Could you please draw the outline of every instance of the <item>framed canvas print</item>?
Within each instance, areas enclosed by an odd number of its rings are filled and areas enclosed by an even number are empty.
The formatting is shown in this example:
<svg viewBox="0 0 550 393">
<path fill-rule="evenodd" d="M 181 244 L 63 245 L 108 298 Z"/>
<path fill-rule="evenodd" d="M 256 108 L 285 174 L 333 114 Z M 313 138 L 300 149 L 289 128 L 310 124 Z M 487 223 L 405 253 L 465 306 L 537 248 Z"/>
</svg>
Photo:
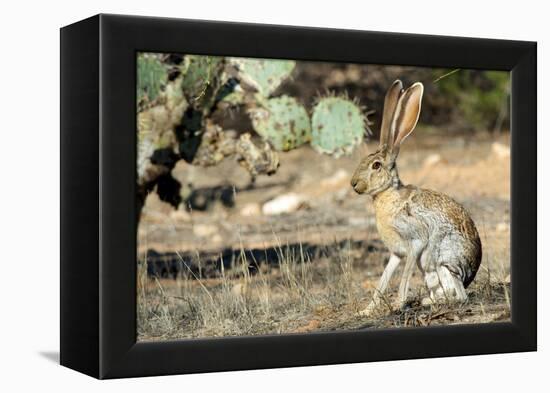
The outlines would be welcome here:
<svg viewBox="0 0 550 393">
<path fill-rule="evenodd" d="M 536 350 L 536 43 L 525 42 L 106 15 L 101 15 L 61 28 L 61 364 L 98 378 L 107 378 L 512 352 Z"/>
</svg>

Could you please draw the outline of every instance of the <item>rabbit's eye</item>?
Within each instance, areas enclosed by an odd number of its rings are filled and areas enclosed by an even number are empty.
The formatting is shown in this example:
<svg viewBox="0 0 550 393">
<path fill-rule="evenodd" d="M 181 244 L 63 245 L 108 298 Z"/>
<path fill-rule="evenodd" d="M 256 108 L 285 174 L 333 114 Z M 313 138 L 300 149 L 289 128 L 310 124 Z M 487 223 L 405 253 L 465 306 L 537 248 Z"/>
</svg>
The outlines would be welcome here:
<svg viewBox="0 0 550 393">
<path fill-rule="evenodd" d="M 377 161 L 372 164 L 372 169 L 377 170 L 381 167 L 381 163 Z"/>
</svg>

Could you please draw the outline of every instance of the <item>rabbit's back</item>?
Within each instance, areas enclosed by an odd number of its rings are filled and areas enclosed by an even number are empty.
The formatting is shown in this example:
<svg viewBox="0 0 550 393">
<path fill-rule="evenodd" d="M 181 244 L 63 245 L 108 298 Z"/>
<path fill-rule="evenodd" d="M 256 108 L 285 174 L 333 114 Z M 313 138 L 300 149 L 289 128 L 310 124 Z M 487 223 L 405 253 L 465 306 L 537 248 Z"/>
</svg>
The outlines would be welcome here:
<svg viewBox="0 0 550 393">
<path fill-rule="evenodd" d="M 439 226 L 443 223 L 452 227 L 456 231 L 466 238 L 471 239 L 480 239 L 474 223 L 469 214 L 463 206 L 450 197 L 442 193 L 426 189 L 416 189 L 417 191 L 412 193 L 410 200 L 410 207 L 421 215 L 434 221 L 433 224 Z"/>
</svg>

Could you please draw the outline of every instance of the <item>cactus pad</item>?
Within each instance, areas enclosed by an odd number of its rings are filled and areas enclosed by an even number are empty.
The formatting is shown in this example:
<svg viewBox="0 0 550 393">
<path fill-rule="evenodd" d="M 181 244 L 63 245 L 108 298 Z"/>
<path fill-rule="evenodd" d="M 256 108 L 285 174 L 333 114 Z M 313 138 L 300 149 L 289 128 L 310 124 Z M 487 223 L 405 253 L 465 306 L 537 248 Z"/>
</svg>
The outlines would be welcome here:
<svg viewBox="0 0 550 393">
<path fill-rule="evenodd" d="M 275 149 L 285 151 L 293 149 L 311 140 L 311 128 L 308 114 L 304 107 L 292 97 L 284 96 L 261 101 L 260 106 L 250 109 L 249 111 L 253 126 L 257 133 L 270 143 Z"/>
<path fill-rule="evenodd" d="M 183 77 L 181 81 L 181 86 L 189 103 L 194 104 L 213 100 L 215 91 L 219 88 L 221 81 L 220 77 L 222 73 L 225 59 L 221 57 L 194 55 L 187 55 L 184 59 L 184 64 L 180 67 Z"/>
<path fill-rule="evenodd" d="M 350 100 L 340 97 L 327 97 L 319 100 L 313 111 L 312 120 L 312 139 L 311 143 L 314 149 L 322 153 L 330 154 L 336 157 L 346 154 L 350 154 L 355 146 L 359 144 L 363 138 L 365 133 L 365 119 L 360 108 Z"/>
<path fill-rule="evenodd" d="M 149 103 L 153 101 L 158 97 L 168 80 L 168 69 L 161 61 L 158 55 L 139 53 L 137 59 L 137 96 L 138 104 L 143 103 Z"/>
<path fill-rule="evenodd" d="M 237 68 L 240 79 L 247 84 L 255 88 L 257 92 L 265 96 L 271 95 L 280 84 L 290 76 L 295 66 L 295 62 L 290 60 L 257 59 L 243 58 L 228 58 L 230 63 Z"/>
</svg>

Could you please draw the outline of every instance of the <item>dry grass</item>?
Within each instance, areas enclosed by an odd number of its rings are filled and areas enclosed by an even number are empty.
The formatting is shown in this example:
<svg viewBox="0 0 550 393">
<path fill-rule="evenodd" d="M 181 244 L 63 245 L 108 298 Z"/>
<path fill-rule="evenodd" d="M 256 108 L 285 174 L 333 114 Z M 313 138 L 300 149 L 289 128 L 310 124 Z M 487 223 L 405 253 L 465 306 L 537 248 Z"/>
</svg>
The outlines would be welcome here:
<svg viewBox="0 0 550 393">
<path fill-rule="evenodd" d="M 272 265 L 258 265 L 256 261 L 248 260 L 244 251 L 231 269 L 221 269 L 220 278 L 206 279 L 198 277 L 189 270 L 183 271 L 176 280 L 148 279 L 142 262 L 139 277 L 138 326 L 140 339 L 155 339 L 280 333 L 308 331 L 319 328 L 315 318 L 345 307 L 352 314 L 358 311 L 364 295 L 360 281 L 354 273 L 354 265 L 361 263 L 349 245 L 335 252 L 325 252 L 333 256 L 312 261 L 310 254 L 279 244 L 277 251 L 277 261 Z"/>
<path fill-rule="evenodd" d="M 138 336 L 140 340 L 158 340 L 186 338 L 297 333 L 343 329 L 382 328 L 467 323 L 479 323 L 506 320 L 510 318 L 509 293 L 506 265 L 502 259 L 490 261 L 486 258 L 477 278 L 469 289 L 469 301 L 463 304 L 444 304 L 422 307 L 417 300 L 423 296 L 424 287 L 418 274 L 413 277 L 412 301 L 405 310 L 395 307 L 398 273 L 394 279 L 391 287 L 377 315 L 367 318 L 358 315 L 371 298 L 387 256 L 384 252 L 365 252 L 366 247 L 355 246 L 349 241 L 346 246 L 330 245 L 318 255 L 311 255 L 279 243 L 276 260 L 271 266 L 248 259 L 244 250 L 228 270 L 222 267 L 218 278 L 202 278 L 184 267 L 176 279 L 148 278 L 144 261 L 140 264 L 138 290 Z"/>
</svg>

